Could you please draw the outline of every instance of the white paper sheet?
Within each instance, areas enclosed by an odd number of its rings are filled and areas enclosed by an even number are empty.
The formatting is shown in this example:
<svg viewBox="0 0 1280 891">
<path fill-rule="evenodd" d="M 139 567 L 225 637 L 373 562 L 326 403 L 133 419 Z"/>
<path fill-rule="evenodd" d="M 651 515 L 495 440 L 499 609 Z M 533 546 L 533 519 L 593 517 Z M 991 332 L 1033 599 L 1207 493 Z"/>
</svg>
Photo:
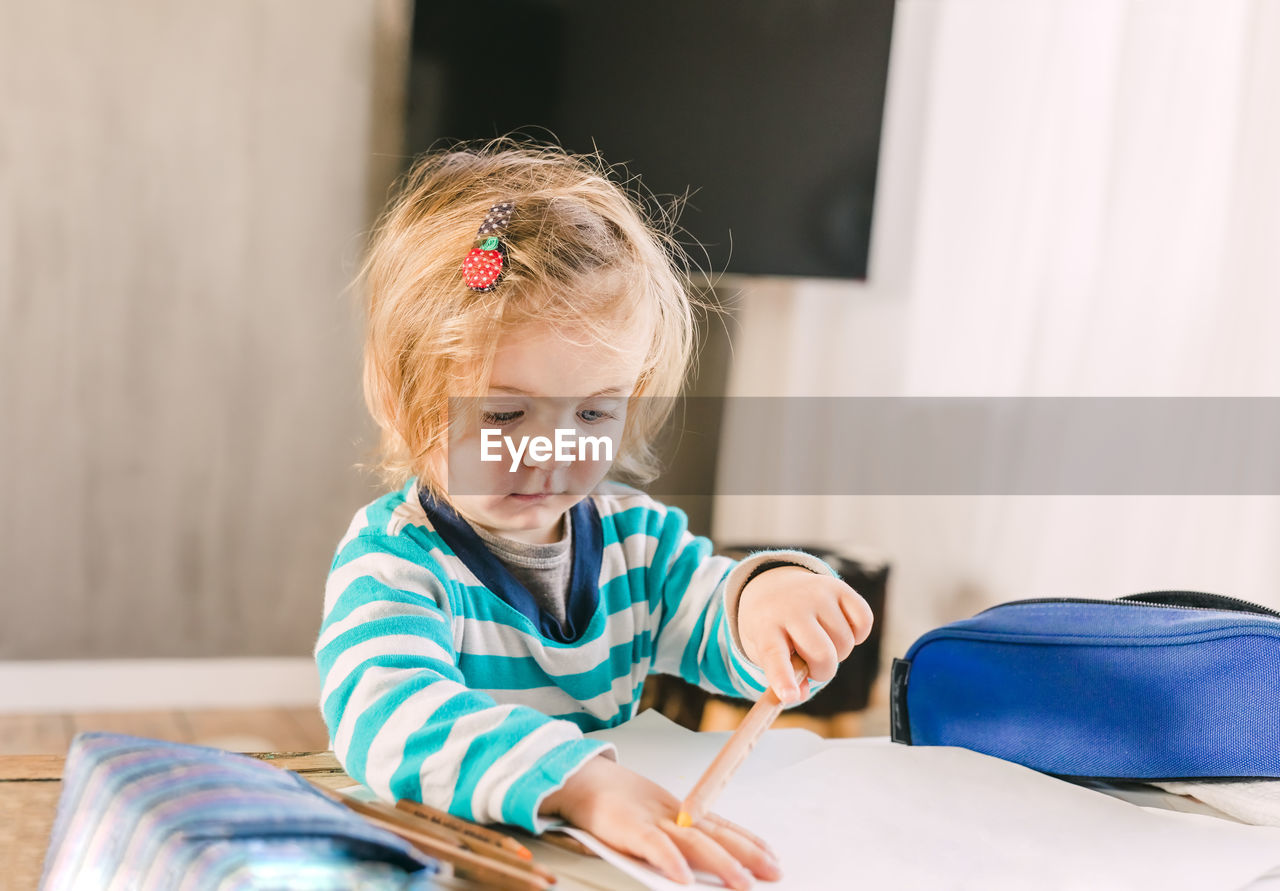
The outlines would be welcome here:
<svg viewBox="0 0 1280 891">
<path fill-rule="evenodd" d="M 1280 866 L 1280 829 L 1244 825 L 1205 816 L 1140 807 L 1006 762 L 961 749 L 901 746 L 883 741 L 824 741 L 809 733 L 787 730 L 767 733 L 714 809 L 767 839 L 783 860 L 784 879 L 776 885 L 760 884 L 761 889 L 889 888 L 902 889 L 1060 889 L 1098 891 L 1159 888 L 1163 891 L 1211 891 L 1242 888 Z M 653 713 L 645 713 L 627 725 L 591 735 L 615 742 L 622 762 L 683 797 L 722 745 L 728 734 L 694 734 Z M 583 832 L 571 832 L 652 889 L 684 889 L 605 847 Z"/>
</svg>

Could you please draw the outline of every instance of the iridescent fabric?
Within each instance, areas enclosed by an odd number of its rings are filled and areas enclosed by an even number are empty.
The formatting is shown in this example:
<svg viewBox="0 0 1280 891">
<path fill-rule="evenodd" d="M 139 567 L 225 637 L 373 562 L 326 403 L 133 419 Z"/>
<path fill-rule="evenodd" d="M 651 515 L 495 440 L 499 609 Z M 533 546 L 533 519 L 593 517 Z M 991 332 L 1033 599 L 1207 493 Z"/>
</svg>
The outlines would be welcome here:
<svg viewBox="0 0 1280 891">
<path fill-rule="evenodd" d="M 432 888 L 436 862 L 318 792 L 299 776 L 245 756 L 210 748 L 109 733 L 79 733 L 68 752 L 57 816 L 45 862 L 41 888 L 47 891 L 114 889 L 125 891 L 264 891 L 268 889 L 402 891 Z"/>
</svg>

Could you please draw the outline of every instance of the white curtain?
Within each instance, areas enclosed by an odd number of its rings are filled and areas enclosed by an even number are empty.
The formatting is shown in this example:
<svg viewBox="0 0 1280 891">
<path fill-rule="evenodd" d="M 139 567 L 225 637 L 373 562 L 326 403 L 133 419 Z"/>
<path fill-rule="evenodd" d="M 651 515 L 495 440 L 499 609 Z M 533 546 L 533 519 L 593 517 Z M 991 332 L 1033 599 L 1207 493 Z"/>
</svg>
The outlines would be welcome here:
<svg viewBox="0 0 1280 891">
<path fill-rule="evenodd" d="M 730 393 L 734 395 L 1156 396 L 1280 396 L 1280 4 L 1265 0 L 898 0 L 869 281 L 743 280 Z M 881 553 L 894 563 L 886 646 L 896 654 L 930 628 L 1003 600 L 1040 596 L 1109 596 L 1167 587 L 1200 588 L 1280 606 L 1280 499 L 1268 496 L 760 497 L 726 494 L 717 499 L 715 532 L 720 540 L 801 540 Z M 727 475 L 749 430 L 735 422 L 731 399 L 721 461 Z M 840 445 L 830 443 L 824 460 L 839 463 Z"/>
</svg>

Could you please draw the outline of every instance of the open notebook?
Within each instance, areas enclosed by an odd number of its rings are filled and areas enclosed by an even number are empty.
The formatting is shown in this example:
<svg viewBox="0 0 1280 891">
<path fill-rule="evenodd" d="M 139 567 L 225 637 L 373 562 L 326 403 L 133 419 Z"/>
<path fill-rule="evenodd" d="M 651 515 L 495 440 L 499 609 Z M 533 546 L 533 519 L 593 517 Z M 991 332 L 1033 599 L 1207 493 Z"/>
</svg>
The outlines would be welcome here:
<svg viewBox="0 0 1280 891">
<path fill-rule="evenodd" d="M 759 889 L 807 889 L 838 886 L 969 889 L 1119 889 L 1160 888 L 1164 891 L 1246 888 L 1280 871 L 1280 828 L 1252 826 L 1210 816 L 1140 806 L 968 750 L 943 747 L 908 747 L 881 740 L 825 740 L 796 729 L 769 731 L 726 790 L 715 810 L 766 838 L 781 856 L 785 877 L 779 884 L 758 883 Z M 590 735 L 615 742 L 622 762 L 683 797 L 727 738 L 727 734 L 694 734 L 648 711 L 626 725 Z M 682 888 L 576 830 L 567 830 L 650 888 Z"/>
</svg>

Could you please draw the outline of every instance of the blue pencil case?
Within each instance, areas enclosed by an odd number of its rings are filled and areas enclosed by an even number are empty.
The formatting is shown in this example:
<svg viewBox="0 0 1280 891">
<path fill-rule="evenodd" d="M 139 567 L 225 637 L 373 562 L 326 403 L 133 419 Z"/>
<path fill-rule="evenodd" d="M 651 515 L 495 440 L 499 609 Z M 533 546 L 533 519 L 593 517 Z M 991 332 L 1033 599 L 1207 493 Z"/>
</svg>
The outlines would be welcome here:
<svg viewBox="0 0 1280 891">
<path fill-rule="evenodd" d="M 1013 601 L 926 633 L 893 666 L 891 681 L 891 730 L 894 741 L 914 745 L 960 746 L 1064 777 L 1130 780 L 1280 777 L 1280 612 L 1238 599 L 1196 592 L 1173 591 L 1133 595 L 1116 600 L 1050 599 Z"/>
</svg>

